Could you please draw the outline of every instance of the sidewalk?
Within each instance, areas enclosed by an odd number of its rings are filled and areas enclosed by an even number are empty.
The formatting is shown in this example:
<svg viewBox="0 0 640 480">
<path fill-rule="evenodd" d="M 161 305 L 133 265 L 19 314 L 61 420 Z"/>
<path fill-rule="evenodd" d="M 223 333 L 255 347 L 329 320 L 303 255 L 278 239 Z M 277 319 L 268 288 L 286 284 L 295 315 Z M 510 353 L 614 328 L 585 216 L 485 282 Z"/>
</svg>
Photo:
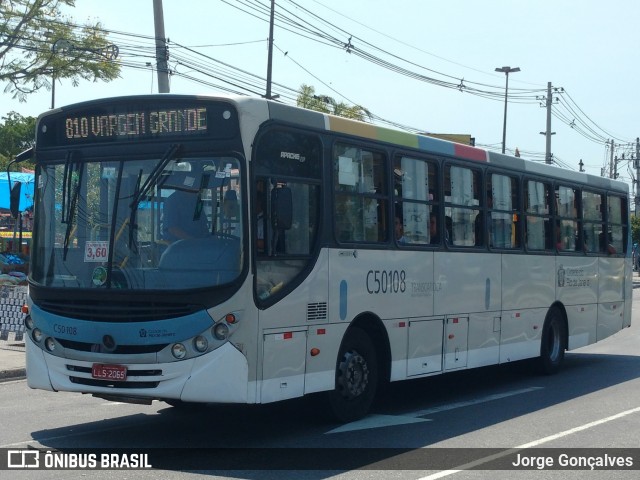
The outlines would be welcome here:
<svg viewBox="0 0 640 480">
<path fill-rule="evenodd" d="M 23 378 L 25 377 L 25 347 L 23 342 L 0 342 L 0 382 L 5 380 Z"/>
<path fill-rule="evenodd" d="M 10 342 L 0 341 L 0 382 L 12 379 L 25 378 L 25 346 L 23 341 L 16 341 Z M 633 272 L 633 288 L 640 288 L 640 276 L 638 272 Z"/>
</svg>

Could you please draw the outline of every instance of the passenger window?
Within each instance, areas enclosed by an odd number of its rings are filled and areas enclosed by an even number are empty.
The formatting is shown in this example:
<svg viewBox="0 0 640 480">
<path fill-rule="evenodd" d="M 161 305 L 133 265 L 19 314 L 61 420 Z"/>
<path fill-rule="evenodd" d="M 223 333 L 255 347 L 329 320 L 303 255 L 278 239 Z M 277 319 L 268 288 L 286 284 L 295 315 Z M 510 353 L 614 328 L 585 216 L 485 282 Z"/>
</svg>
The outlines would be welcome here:
<svg viewBox="0 0 640 480">
<path fill-rule="evenodd" d="M 480 210 L 480 171 L 450 165 L 446 167 L 444 184 L 446 189 L 445 194 L 445 229 L 450 239 L 450 245 L 465 247 L 484 245 L 484 234 L 486 227 L 486 222 Z"/>
<path fill-rule="evenodd" d="M 386 242 L 388 237 L 387 219 L 388 205 L 388 198 L 386 178 L 385 174 L 387 166 L 386 158 L 383 154 L 363 149 L 357 146 L 340 143 L 335 145 L 333 158 L 334 166 L 335 230 L 337 239 L 341 242 Z"/>
<path fill-rule="evenodd" d="M 519 220 L 519 206 L 518 183 L 516 178 L 497 174 L 491 174 L 488 179 L 487 198 L 487 207 L 490 209 L 489 214 L 489 234 L 490 246 L 494 248 L 511 249 L 520 247 Z"/>
<path fill-rule="evenodd" d="M 608 221 L 607 223 L 608 227 L 606 245 L 606 250 L 608 254 L 622 254 L 627 252 L 627 215 L 628 209 L 626 199 L 608 194 Z"/>
<path fill-rule="evenodd" d="M 558 251 L 573 252 L 580 249 L 579 227 L 577 206 L 578 190 L 571 187 L 558 185 L 556 188 L 556 243 Z"/>
<path fill-rule="evenodd" d="M 435 164 L 418 159 L 403 156 L 394 158 L 394 195 L 395 199 L 394 208 L 394 222 L 398 222 L 398 227 L 395 227 L 395 240 L 399 245 L 414 244 L 424 245 L 429 244 L 440 244 L 441 240 L 439 230 L 436 200 L 438 196 L 436 192 L 437 185 Z"/>
<path fill-rule="evenodd" d="M 583 226 L 583 244 L 586 253 L 598 253 L 604 251 L 604 245 L 601 244 L 600 238 L 604 230 L 603 215 L 603 211 L 604 199 L 602 194 L 586 191 L 582 191 L 582 198 Z"/>
<path fill-rule="evenodd" d="M 528 180 L 524 183 L 525 221 L 525 242 L 528 250 L 549 250 L 553 249 L 551 220 L 550 217 L 551 193 L 551 189 L 549 185 L 545 183 L 532 180 Z"/>
</svg>

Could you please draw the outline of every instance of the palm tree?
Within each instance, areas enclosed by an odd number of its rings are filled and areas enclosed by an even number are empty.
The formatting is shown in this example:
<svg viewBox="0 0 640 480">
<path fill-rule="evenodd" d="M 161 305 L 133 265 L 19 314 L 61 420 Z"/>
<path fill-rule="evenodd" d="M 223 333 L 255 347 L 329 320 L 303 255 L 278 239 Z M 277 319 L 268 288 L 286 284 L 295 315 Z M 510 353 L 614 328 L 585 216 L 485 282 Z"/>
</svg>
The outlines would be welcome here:
<svg viewBox="0 0 640 480">
<path fill-rule="evenodd" d="M 324 95 L 315 95 L 315 87 L 304 84 L 301 85 L 297 99 L 297 106 L 321 112 L 356 120 L 362 121 L 371 120 L 372 115 L 369 110 L 359 105 L 349 105 L 343 102 L 338 102 L 332 97 Z"/>
</svg>

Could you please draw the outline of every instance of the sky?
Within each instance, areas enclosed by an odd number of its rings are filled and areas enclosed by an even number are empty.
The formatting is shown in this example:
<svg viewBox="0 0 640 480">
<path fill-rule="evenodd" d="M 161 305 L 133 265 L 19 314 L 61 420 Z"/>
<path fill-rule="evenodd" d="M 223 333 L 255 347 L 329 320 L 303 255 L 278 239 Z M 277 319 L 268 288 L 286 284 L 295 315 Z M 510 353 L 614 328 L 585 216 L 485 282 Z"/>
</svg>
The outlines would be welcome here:
<svg viewBox="0 0 640 480">
<path fill-rule="evenodd" d="M 330 96 L 340 101 L 365 107 L 383 127 L 393 123 L 430 133 L 470 134 L 481 147 L 500 152 L 503 134 L 505 75 L 494 70 L 503 66 L 518 67 L 520 71 L 509 75 L 506 136 L 506 152 L 513 153 L 517 147 L 523 158 L 544 162 L 545 148 L 547 84 L 551 81 L 553 92 L 551 152 L 559 165 L 576 170 L 581 159 L 587 172 L 600 176 L 603 167 L 609 170 L 611 147 L 605 143 L 614 139 L 614 155 L 620 159 L 636 153 L 636 139 L 640 134 L 637 111 L 640 101 L 637 21 L 640 17 L 640 2 L 629 0 L 456 0 L 276 0 L 272 77 L 275 93 L 282 93 L 280 102 L 295 103 L 295 92 L 303 83 L 314 87 L 317 94 Z M 175 72 L 170 79 L 171 93 L 227 93 L 237 90 L 257 96 L 266 94 L 269 25 L 267 12 L 271 0 L 163 0 L 165 36 L 169 38 L 169 67 Z M 110 83 L 82 81 L 76 88 L 67 80 L 56 83 L 55 106 L 107 96 L 158 93 L 158 82 L 155 76 L 153 0 L 76 0 L 76 7 L 65 10 L 77 23 L 99 20 L 111 33 L 108 39 L 120 48 L 118 60 L 122 62 L 121 78 Z M 11 111 L 34 117 L 51 107 L 51 91 L 42 91 L 21 104 L 3 92 L 0 117 Z M 636 174 L 627 161 L 618 162 L 620 178 L 632 184 Z M 317 27 L 325 36 L 304 29 L 304 25 Z M 297 20 L 299 24 L 285 24 L 280 16 Z"/>
</svg>

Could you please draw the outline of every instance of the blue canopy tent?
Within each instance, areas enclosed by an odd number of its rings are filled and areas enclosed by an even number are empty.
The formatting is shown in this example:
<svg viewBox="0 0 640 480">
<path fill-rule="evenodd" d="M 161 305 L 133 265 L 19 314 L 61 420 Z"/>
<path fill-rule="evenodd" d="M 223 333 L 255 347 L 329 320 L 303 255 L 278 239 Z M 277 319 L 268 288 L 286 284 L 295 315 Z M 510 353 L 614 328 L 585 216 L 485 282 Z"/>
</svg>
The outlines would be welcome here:
<svg viewBox="0 0 640 480">
<path fill-rule="evenodd" d="M 10 209 L 10 191 L 12 186 L 18 182 L 22 183 L 21 187 L 19 207 L 19 211 L 23 212 L 27 209 L 33 207 L 34 185 L 34 174 L 30 173 L 10 172 L 11 185 L 9 185 L 9 179 L 6 172 L 0 172 L 0 208 L 5 209 Z"/>
</svg>

